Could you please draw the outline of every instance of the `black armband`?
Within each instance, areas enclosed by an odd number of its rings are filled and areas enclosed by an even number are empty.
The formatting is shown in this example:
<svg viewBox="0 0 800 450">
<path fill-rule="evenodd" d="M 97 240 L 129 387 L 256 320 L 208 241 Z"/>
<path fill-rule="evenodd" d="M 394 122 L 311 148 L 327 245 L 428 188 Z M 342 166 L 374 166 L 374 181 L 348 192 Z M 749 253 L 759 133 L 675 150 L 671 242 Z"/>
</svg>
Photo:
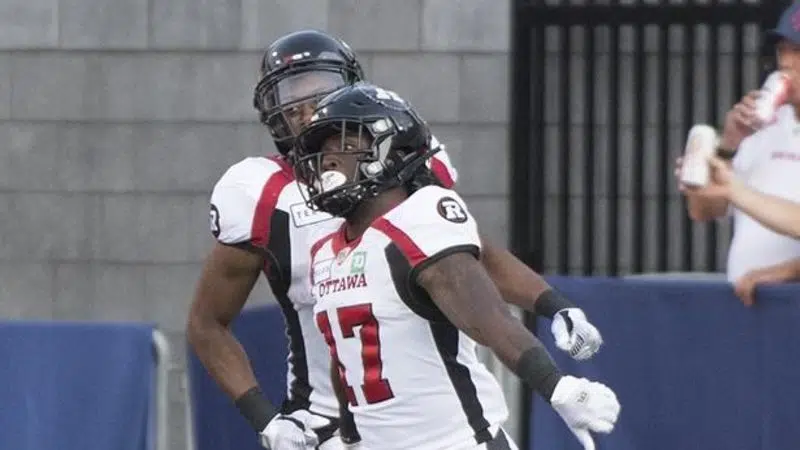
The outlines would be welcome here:
<svg viewBox="0 0 800 450">
<path fill-rule="evenodd" d="M 346 444 L 354 444 L 360 442 L 361 438 L 356 426 L 353 415 L 346 406 L 340 406 L 340 411 L 339 428 L 341 440 Z"/>
<path fill-rule="evenodd" d="M 234 402 L 240 413 L 250 424 L 257 433 L 262 432 L 270 421 L 277 415 L 278 411 L 266 398 L 260 388 L 257 386 L 252 388 L 238 398 Z"/>
<path fill-rule="evenodd" d="M 716 150 L 716 156 L 722 159 L 727 160 L 732 160 L 735 156 L 737 152 L 737 149 L 727 149 L 720 147 L 719 146 Z"/>
<path fill-rule="evenodd" d="M 519 358 L 515 372 L 524 381 L 540 395 L 545 401 L 549 403 L 556 386 L 562 377 L 561 373 L 544 347 L 540 344 L 525 351 Z"/>
<path fill-rule="evenodd" d="M 577 307 L 572 302 L 553 289 L 548 289 L 541 294 L 536 300 L 534 306 L 534 313 L 538 315 L 544 316 L 552 319 L 559 310 Z"/>
</svg>

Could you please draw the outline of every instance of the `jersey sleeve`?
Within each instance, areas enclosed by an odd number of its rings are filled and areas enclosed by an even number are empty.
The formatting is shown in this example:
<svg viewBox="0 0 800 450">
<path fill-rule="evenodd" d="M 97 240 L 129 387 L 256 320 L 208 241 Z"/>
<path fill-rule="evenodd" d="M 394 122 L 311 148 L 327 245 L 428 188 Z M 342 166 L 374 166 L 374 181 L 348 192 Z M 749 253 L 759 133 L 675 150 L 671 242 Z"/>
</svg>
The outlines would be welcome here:
<svg viewBox="0 0 800 450">
<path fill-rule="evenodd" d="M 449 155 L 446 150 L 446 146 L 440 143 L 435 136 L 432 136 L 431 141 L 431 147 L 433 148 L 440 147 L 441 149 L 430 158 L 430 168 L 442 186 L 448 189 L 452 189 L 456 184 L 458 177 L 458 172 L 452 163 Z"/>
<path fill-rule="evenodd" d="M 384 216 L 382 226 L 384 232 L 403 253 L 412 269 L 433 262 L 445 256 L 459 252 L 467 252 L 479 257 L 481 245 L 477 224 L 469 212 L 464 201 L 456 192 L 436 186 L 428 186 L 416 192 L 399 207 Z"/>
<path fill-rule="evenodd" d="M 217 182 L 212 192 L 210 202 L 210 231 L 218 241 L 224 244 L 252 243 L 257 246 L 265 246 L 269 236 L 268 224 L 277 205 L 277 200 L 282 190 L 291 180 L 284 172 L 279 165 L 267 158 L 248 158 L 230 167 Z"/>
</svg>

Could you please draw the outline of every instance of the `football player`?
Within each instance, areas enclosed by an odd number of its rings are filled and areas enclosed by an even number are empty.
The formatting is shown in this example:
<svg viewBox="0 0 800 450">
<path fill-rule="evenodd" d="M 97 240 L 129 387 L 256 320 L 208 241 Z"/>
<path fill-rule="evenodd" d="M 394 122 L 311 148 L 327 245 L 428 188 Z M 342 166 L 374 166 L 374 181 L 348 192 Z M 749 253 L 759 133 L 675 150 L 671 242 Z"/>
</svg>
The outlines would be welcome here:
<svg viewBox="0 0 800 450">
<path fill-rule="evenodd" d="M 289 166 L 296 134 L 310 116 L 319 98 L 341 87 L 363 79 L 362 70 L 354 54 L 346 44 L 322 32 L 308 30 L 288 34 L 269 46 L 262 59 L 259 81 L 255 89 L 254 102 L 262 123 L 268 128 L 280 154 L 274 157 L 251 157 L 231 166 L 216 184 L 211 197 L 211 230 L 217 241 L 206 260 L 196 291 L 187 326 L 188 341 L 213 378 L 232 399 L 259 435 L 263 446 L 274 449 L 311 448 L 321 442 L 323 449 L 341 447 L 341 439 L 330 439 L 336 432 L 340 411 L 330 383 L 328 350 L 314 323 L 312 299 L 308 287 L 309 232 L 336 229 L 342 220 L 307 207 Z M 290 346 L 287 380 L 287 397 L 279 409 L 271 405 L 260 391 L 247 358 L 228 326 L 241 310 L 257 279 L 263 271 L 285 317 Z M 580 310 L 553 290 L 537 275 L 506 251 L 485 243 L 482 261 L 508 302 L 554 319 L 552 328 L 559 346 L 577 359 L 589 358 L 602 343 L 600 335 Z M 438 183 L 450 188 L 458 177 L 443 149 L 427 161 L 426 175 L 433 175 Z"/>
<path fill-rule="evenodd" d="M 594 448 L 590 432 L 610 433 L 621 409 L 614 392 L 602 384 L 561 374 L 540 342 L 510 312 L 480 259 L 483 245 L 474 219 L 457 193 L 440 186 L 413 183 L 418 172 L 425 170 L 425 160 L 436 152 L 427 126 L 409 104 L 395 93 L 368 83 L 356 83 L 324 98 L 297 140 L 295 174 L 306 185 L 309 206 L 346 220 L 337 229 L 319 237 L 311 248 L 311 286 L 316 322 L 330 349 L 333 381 L 338 383 L 340 401 L 348 403 L 365 448 L 398 449 L 516 449 L 501 427 L 508 415 L 500 386 L 476 355 L 476 342 L 491 348 L 499 359 L 552 405 L 587 448 Z"/>
</svg>

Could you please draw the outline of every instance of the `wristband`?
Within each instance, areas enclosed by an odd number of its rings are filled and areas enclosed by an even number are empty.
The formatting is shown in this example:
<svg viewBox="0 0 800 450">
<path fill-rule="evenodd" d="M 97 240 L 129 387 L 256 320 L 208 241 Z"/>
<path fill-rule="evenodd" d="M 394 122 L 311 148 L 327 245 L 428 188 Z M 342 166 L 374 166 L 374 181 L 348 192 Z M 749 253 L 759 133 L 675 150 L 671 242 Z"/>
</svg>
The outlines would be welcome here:
<svg viewBox="0 0 800 450">
<path fill-rule="evenodd" d="M 544 316 L 552 319 L 559 310 L 576 307 L 574 304 L 559 293 L 553 289 L 546 289 L 536 300 L 534 306 L 534 313 L 538 315 Z"/>
<path fill-rule="evenodd" d="M 340 415 L 339 428 L 341 440 L 346 444 L 354 444 L 360 442 L 361 438 L 356 426 L 352 413 L 345 407 L 340 407 Z"/>
<path fill-rule="evenodd" d="M 737 152 L 737 149 L 733 149 L 731 150 L 720 147 L 719 146 L 716 150 L 716 156 L 722 159 L 727 160 L 732 160 L 735 156 Z"/>
<path fill-rule="evenodd" d="M 241 414 L 250 424 L 257 433 L 261 433 L 265 429 L 267 425 L 278 412 L 274 406 L 269 402 L 263 394 L 260 388 L 257 386 L 252 388 L 235 400 L 235 405 Z"/>
<path fill-rule="evenodd" d="M 525 351 L 519 358 L 515 373 L 531 387 L 540 394 L 545 401 L 549 403 L 556 386 L 562 377 L 561 373 L 543 346 L 539 344 Z"/>
</svg>

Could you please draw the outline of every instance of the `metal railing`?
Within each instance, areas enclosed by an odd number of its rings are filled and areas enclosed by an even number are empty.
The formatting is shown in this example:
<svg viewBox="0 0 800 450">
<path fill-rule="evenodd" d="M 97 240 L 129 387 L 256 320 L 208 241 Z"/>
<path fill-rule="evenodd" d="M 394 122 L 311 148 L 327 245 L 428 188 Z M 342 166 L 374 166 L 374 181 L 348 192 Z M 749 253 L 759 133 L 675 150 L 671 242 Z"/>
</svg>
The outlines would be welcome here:
<svg viewBox="0 0 800 450">
<path fill-rule="evenodd" d="M 169 403 L 169 367 L 171 359 L 171 355 L 169 343 L 163 333 L 158 330 L 153 330 L 153 343 L 155 358 L 156 381 L 153 396 L 153 400 L 155 408 L 155 446 L 156 450 L 170 450 Z"/>
<path fill-rule="evenodd" d="M 732 227 L 726 222 L 695 224 L 690 221 L 672 176 L 674 159 L 682 153 L 687 132 L 695 122 L 721 126 L 726 112 L 746 91 L 756 88 L 771 65 L 773 50 L 761 44 L 762 32 L 776 22 L 787 1 L 597 0 L 569 1 L 565 0 L 512 1 L 512 56 L 510 100 L 511 218 L 511 249 L 529 265 L 542 273 L 589 275 L 620 275 L 662 272 L 718 272 L 723 270 Z M 521 448 L 528 448 L 530 390 L 521 398 Z M 529 313 L 524 320 L 532 328 L 536 321 Z"/>
<path fill-rule="evenodd" d="M 691 224 L 684 211 L 672 176 L 673 160 L 682 152 L 686 134 L 693 123 L 703 122 L 721 126 L 726 111 L 748 90 L 757 87 L 767 60 L 760 42 L 761 31 L 775 21 L 780 2 L 762 4 L 738 2 L 693 4 L 651 0 L 646 3 L 634 0 L 618 5 L 574 5 L 518 1 L 513 11 L 511 115 L 512 201 L 512 246 L 535 268 L 549 272 L 580 274 L 615 274 L 672 270 L 719 270 L 723 265 L 730 227 L 713 223 L 705 225 Z"/>
</svg>

